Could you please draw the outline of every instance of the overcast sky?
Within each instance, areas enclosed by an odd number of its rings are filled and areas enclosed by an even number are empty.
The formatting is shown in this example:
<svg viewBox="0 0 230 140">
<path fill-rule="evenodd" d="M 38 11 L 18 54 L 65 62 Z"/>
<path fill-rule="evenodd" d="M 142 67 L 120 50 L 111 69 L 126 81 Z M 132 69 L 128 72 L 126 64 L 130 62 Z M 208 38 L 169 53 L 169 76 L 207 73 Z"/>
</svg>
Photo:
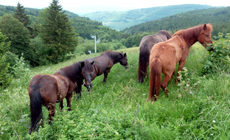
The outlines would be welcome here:
<svg viewBox="0 0 230 140">
<path fill-rule="evenodd" d="M 216 6 L 230 6 L 230 4 L 229 0 L 140 0 L 136 1 L 132 0 L 59 0 L 59 4 L 61 4 L 64 10 L 70 10 L 68 11 L 74 12 L 79 8 L 84 7 L 84 9 L 88 7 L 85 6 L 89 6 L 90 9 L 93 6 L 99 6 L 99 7 L 103 6 L 107 7 L 116 6 L 122 7 L 128 9 L 126 10 L 141 8 L 155 7 L 160 6 L 176 5 L 185 4 L 198 4 Z M 4 0 L 0 0 L 0 5 L 11 6 L 17 6 L 18 1 L 19 2 L 25 7 L 30 8 L 45 8 L 49 6 L 52 1 L 52 0 Z M 115 9 L 110 9 L 113 10 Z"/>
</svg>

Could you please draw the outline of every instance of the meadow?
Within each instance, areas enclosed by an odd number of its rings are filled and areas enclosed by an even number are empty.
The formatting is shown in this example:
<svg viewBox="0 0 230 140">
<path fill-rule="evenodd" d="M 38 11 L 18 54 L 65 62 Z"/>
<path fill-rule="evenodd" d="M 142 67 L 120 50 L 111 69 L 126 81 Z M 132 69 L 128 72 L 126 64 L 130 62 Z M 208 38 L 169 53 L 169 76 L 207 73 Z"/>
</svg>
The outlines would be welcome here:
<svg viewBox="0 0 230 140">
<path fill-rule="evenodd" d="M 169 97 L 165 96 L 162 90 L 157 101 L 153 103 L 144 101 L 147 99 L 149 88 L 149 75 L 143 84 L 137 83 L 137 71 L 139 52 L 139 47 L 127 49 L 119 50 L 127 53 L 129 67 L 127 70 L 119 64 L 114 65 L 110 72 L 106 83 L 102 83 L 103 75 L 99 76 L 92 83 L 94 88 L 89 93 L 86 88 L 82 86 L 82 98 L 78 101 L 75 96 L 72 100 L 72 111 L 67 111 L 66 100 L 64 100 L 64 106 L 63 110 L 59 110 L 59 104 L 56 105 L 56 113 L 51 126 L 48 122 L 48 110 L 43 106 L 43 123 L 38 132 L 35 132 L 30 135 L 28 133 L 30 125 L 30 110 L 29 106 L 28 85 L 32 77 L 37 74 L 51 74 L 63 67 L 85 59 L 94 57 L 100 54 L 94 54 L 79 56 L 73 59 L 54 65 L 37 67 L 27 71 L 22 77 L 13 80 L 12 84 L 6 89 L 0 91 L 0 139 L 59 139 L 63 140 L 76 139 L 136 139 L 147 140 L 154 139 L 161 140 L 192 139 L 230 139 L 230 75 L 223 72 L 215 73 L 208 76 L 202 76 L 202 65 L 201 61 L 207 56 L 208 52 L 198 43 L 191 47 L 190 52 L 185 65 L 186 68 L 182 71 L 180 84 L 175 85 L 175 78 L 168 83 Z"/>
</svg>

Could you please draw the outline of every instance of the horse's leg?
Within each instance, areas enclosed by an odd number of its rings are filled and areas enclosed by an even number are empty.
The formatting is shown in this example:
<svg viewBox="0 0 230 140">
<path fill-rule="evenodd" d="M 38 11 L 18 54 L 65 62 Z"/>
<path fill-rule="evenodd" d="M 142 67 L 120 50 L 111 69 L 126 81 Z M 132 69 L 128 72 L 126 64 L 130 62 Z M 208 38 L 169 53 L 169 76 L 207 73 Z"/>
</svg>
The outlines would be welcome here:
<svg viewBox="0 0 230 140">
<path fill-rule="evenodd" d="M 59 107 L 62 109 L 63 109 L 63 101 L 64 100 L 60 101 Z"/>
<path fill-rule="evenodd" d="M 162 88 L 165 93 L 165 94 L 168 98 L 168 94 L 167 85 L 168 81 L 171 79 L 171 75 L 170 74 L 166 74 L 168 75 L 165 75 L 164 79 L 161 85 Z M 157 97 L 159 96 L 158 94 Z"/>
<path fill-rule="evenodd" d="M 179 73 L 183 68 L 185 64 L 186 61 L 185 60 L 181 60 L 179 63 L 178 72 L 177 73 L 176 84 L 176 86 L 179 81 L 178 76 L 179 78 Z"/>
<path fill-rule="evenodd" d="M 49 103 L 47 109 L 48 107 L 49 115 L 49 121 L 50 119 L 49 123 L 51 124 L 51 121 L 53 121 L 52 117 L 54 117 L 55 113 L 55 103 Z"/>
<path fill-rule="evenodd" d="M 69 92 L 69 94 L 68 92 L 66 97 L 68 110 L 69 112 L 71 109 L 71 104 L 72 94 L 73 96 L 72 92 Z"/>
<path fill-rule="evenodd" d="M 110 68 L 108 69 L 104 72 L 104 76 L 103 83 L 105 83 L 107 79 L 108 73 L 110 72 Z"/>
</svg>

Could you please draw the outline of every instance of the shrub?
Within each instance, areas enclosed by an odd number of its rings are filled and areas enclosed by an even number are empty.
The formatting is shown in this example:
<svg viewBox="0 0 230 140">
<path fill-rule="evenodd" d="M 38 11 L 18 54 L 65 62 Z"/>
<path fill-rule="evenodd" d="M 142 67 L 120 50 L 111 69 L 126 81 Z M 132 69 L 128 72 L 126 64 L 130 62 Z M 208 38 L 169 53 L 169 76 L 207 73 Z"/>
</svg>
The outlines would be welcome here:
<svg viewBox="0 0 230 140">
<path fill-rule="evenodd" d="M 219 33 L 218 37 L 214 37 L 218 39 L 213 45 L 213 51 L 210 51 L 209 54 L 203 61 L 204 66 L 203 69 L 202 73 L 205 75 L 206 74 L 210 74 L 222 71 L 229 72 L 230 72 L 230 61 L 229 57 L 230 51 L 230 34 L 226 34 L 225 39 L 224 36 L 222 33 Z"/>
</svg>

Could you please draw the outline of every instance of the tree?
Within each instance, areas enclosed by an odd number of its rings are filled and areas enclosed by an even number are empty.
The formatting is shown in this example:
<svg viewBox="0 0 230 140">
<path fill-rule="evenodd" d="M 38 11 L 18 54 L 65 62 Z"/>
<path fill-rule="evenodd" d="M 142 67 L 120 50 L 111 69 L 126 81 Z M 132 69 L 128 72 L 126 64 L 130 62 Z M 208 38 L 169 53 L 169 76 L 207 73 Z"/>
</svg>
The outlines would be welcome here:
<svg viewBox="0 0 230 140">
<path fill-rule="evenodd" d="M 3 34 L 9 38 L 6 40 L 11 42 L 10 48 L 10 52 L 11 52 L 19 56 L 20 58 L 23 53 L 24 58 L 29 61 L 32 65 L 34 65 L 33 62 L 35 56 L 32 50 L 29 46 L 29 40 L 30 42 L 29 36 L 29 32 L 27 28 L 18 20 L 11 15 L 4 15 L 0 21 L 0 28 Z"/>
<path fill-rule="evenodd" d="M 4 88 L 9 85 L 12 79 L 12 75 L 11 77 L 10 74 L 8 72 L 9 65 L 10 64 L 6 63 L 5 59 L 5 55 L 6 51 L 8 51 L 9 50 L 10 42 L 6 42 L 7 38 L 8 37 L 4 36 L 0 31 L 0 87 L 3 87 Z"/>
<path fill-rule="evenodd" d="M 14 16 L 14 18 L 18 19 L 22 24 L 23 22 L 23 24 L 27 29 L 29 25 L 29 17 L 25 12 L 25 8 L 18 2 L 16 9 L 16 10 L 13 16 Z"/>
<path fill-rule="evenodd" d="M 70 52 L 73 53 L 75 48 L 77 44 L 77 40 L 75 37 L 76 35 L 73 30 L 67 16 L 60 5 L 58 5 L 58 0 L 53 0 L 49 7 L 45 10 L 47 12 L 46 13 L 42 22 L 41 36 L 47 48 L 45 53 L 47 54 L 49 61 L 53 63 L 57 63 L 64 60 L 65 59 L 65 55 Z"/>
</svg>

